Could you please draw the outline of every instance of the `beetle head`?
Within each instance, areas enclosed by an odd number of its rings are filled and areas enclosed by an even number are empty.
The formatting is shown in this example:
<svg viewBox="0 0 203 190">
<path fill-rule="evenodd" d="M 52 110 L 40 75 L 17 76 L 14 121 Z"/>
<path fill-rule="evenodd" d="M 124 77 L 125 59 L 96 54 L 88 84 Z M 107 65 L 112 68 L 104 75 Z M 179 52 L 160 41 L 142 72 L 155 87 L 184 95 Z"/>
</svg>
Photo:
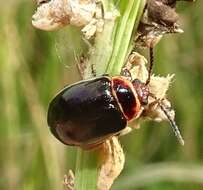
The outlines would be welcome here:
<svg viewBox="0 0 203 190">
<path fill-rule="evenodd" d="M 134 89 L 135 89 L 138 96 L 138 98 L 140 102 L 142 105 L 146 105 L 148 104 L 149 90 L 148 86 L 144 83 L 139 80 L 140 79 L 136 79 L 132 81 L 132 83 L 134 87 Z"/>
</svg>

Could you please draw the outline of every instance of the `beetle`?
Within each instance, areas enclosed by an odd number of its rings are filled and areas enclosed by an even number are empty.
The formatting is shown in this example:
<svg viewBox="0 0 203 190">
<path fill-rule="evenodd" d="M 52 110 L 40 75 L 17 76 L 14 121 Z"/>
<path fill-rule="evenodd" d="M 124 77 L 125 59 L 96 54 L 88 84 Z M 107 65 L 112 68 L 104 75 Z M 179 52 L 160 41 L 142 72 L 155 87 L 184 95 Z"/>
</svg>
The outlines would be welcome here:
<svg viewBox="0 0 203 190">
<path fill-rule="evenodd" d="M 148 84 L 150 81 L 151 72 L 152 68 L 152 64 L 150 64 L 147 82 L 145 84 L 138 79 L 132 79 L 131 74 L 125 66 L 122 70 L 122 75 L 112 77 L 107 75 L 93 78 L 92 79 L 84 80 L 66 87 L 59 92 L 51 102 L 48 109 L 48 116 L 47 118 L 48 124 L 53 135 L 64 144 L 69 145 L 78 146 L 87 149 L 94 147 L 102 143 L 107 139 L 113 136 L 122 134 L 127 129 L 127 125 L 133 120 L 139 118 L 144 108 L 148 103 L 148 97 L 150 96 L 157 100 L 149 91 Z M 161 104 L 158 100 L 158 104 L 168 118 L 178 139 L 183 142 L 182 138 L 176 124 L 167 113 L 166 109 Z"/>
<path fill-rule="evenodd" d="M 140 116 L 142 104 L 146 104 L 148 96 L 148 90 L 138 79 L 131 82 L 124 78 L 119 76 L 112 77 L 108 76 L 102 76 L 77 83 L 76 83 L 65 88 L 53 99 L 49 107 L 48 116 L 48 124 L 53 134 L 62 142 L 69 145 L 86 146 L 103 142 L 104 140 L 113 135 L 118 135 L 126 126 L 129 121 Z"/>
</svg>

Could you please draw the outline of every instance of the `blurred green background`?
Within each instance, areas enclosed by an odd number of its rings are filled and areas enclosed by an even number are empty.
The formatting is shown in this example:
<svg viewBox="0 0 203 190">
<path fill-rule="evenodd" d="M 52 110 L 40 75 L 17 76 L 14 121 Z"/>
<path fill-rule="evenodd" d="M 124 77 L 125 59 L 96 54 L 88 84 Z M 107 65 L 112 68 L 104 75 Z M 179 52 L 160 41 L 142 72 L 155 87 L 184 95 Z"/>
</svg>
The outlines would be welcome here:
<svg viewBox="0 0 203 190">
<path fill-rule="evenodd" d="M 64 86 L 80 79 L 75 66 L 75 61 L 85 45 L 80 35 L 79 30 L 73 27 L 69 27 L 58 32 L 44 32 L 31 27 L 31 17 L 35 9 L 34 2 L 25 0 L 11 0 L 5 1 L 1 0 L 0 13 L 0 137 L 0 189 L 12 190 L 53 189 L 63 189 L 62 182 L 64 174 L 70 169 L 74 170 L 75 164 L 76 148 L 64 146 L 53 137 L 49 131 L 46 122 L 46 111 L 49 102 L 56 92 Z M 169 91 L 169 96 L 176 111 L 176 118 L 186 142 L 184 147 L 180 146 L 172 133 L 168 123 L 145 122 L 140 129 L 120 139 L 126 155 L 126 162 L 124 170 L 113 186 L 113 190 L 132 190 L 136 189 L 147 190 L 174 190 L 185 189 L 190 190 L 203 189 L 203 143 L 202 139 L 203 133 L 203 84 L 203 23 L 202 19 L 203 7 L 203 1 L 197 1 L 193 3 L 179 3 L 178 10 L 181 15 L 182 22 L 185 33 L 181 35 L 170 35 L 164 38 L 156 48 L 156 59 L 155 72 L 164 75 L 175 73 L 176 77 Z"/>
</svg>

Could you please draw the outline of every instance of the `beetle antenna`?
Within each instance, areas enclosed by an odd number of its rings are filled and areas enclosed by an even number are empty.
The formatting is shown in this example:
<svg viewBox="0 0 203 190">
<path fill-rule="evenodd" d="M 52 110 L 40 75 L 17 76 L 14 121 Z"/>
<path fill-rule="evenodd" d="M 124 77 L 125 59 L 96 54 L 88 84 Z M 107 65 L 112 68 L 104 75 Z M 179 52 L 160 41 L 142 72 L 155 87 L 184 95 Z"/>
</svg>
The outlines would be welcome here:
<svg viewBox="0 0 203 190">
<path fill-rule="evenodd" d="M 163 104 L 160 99 L 157 99 L 154 95 L 150 93 L 150 97 L 154 98 L 155 100 L 156 102 L 157 100 L 158 105 L 160 108 L 162 110 L 169 121 L 170 125 L 171 126 L 174 133 L 177 138 L 177 139 L 182 146 L 184 145 L 184 140 L 176 123 L 174 119 L 172 118 L 167 109 Z"/>
<path fill-rule="evenodd" d="M 166 116 L 168 118 L 170 125 L 171 126 L 174 133 L 178 140 L 181 145 L 184 145 L 184 140 L 177 125 L 175 121 L 170 115 L 168 112 L 168 111 L 163 105 L 159 99 L 158 104 L 159 106 Z"/>
<path fill-rule="evenodd" d="M 154 62 L 153 47 L 150 47 L 149 49 L 150 63 L 148 70 L 148 77 L 145 84 L 148 85 L 150 81 L 153 67 Z"/>
</svg>

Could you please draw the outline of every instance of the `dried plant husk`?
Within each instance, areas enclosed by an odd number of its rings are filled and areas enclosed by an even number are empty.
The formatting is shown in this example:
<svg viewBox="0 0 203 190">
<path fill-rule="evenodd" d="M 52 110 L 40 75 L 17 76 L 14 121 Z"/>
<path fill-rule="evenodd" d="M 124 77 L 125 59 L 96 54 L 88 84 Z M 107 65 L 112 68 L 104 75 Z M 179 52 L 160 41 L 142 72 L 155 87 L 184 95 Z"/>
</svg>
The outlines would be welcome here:
<svg viewBox="0 0 203 190">
<path fill-rule="evenodd" d="M 153 94 L 158 100 L 162 100 L 162 102 L 163 106 L 167 108 L 170 116 L 173 120 L 175 116 L 175 111 L 171 108 L 171 104 L 169 100 L 167 99 L 166 94 L 169 87 L 174 77 L 174 74 L 169 75 L 169 74 L 166 76 L 160 76 L 152 75 L 150 80 L 149 87 L 149 92 Z M 148 118 L 159 122 L 164 120 L 168 120 L 167 118 L 161 109 L 158 105 L 157 101 L 155 101 L 155 99 L 151 97 L 149 97 L 148 104 L 147 106 L 144 106 L 143 111 L 140 117 L 139 122 L 137 121 L 133 121 L 134 124 L 136 124 L 135 127 L 136 129 L 140 124 L 140 120 Z M 144 56 L 143 56 L 136 52 L 134 52 L 128 61 L 132 62 L 133 60 L 133 67 L 130 71 L 134 79 L 138 79 L 145 83 L 148 77 L 147 62 L 147 61 Z"/>
<path fill-rule="evenodd" d="M 98 182 L 97 184 L 98 190 L 106 190 L 110 189 L 114 181 L 119 175 L 123 169 L 125 160 L 125 158 L 123 150 L 116 136 L 113 137 L 102 144 L 101 151 L 100 150 L 101 158 L 101 164 L 98 178 Z"/>
<path fill-rule="evenodd" d="M 146 7 L 139 25 L 137 34 L 135 37 L 135 43 L 137 47 L 153 47 L 159 42 L 163 35 L 173 33 L 183 33 L 183 31 L 180 26 L 179 21 L 179 15 L 176 11 L 176 0 L 148 0 Z"/>
<path fill-rule="evenodd" d="M 103 32 L 104 19 L 110 19 L 114 20 L 118 15 L 116 12 L 111 14 L 107 12 L 103 16 L 102 5 L 96 0 L 51 0 L 43 3 L 37 2 L 38 6 L 36 11 L 32 17 L 32 22 L 33 26 L 39 29 L 47 31 L 51 31 L 59 29 L 70 24 L 75 26 L 80 27 L 83 34 L 86 39 L 89 39 L 94 36 L 98 32 Z"/>
</svg>

